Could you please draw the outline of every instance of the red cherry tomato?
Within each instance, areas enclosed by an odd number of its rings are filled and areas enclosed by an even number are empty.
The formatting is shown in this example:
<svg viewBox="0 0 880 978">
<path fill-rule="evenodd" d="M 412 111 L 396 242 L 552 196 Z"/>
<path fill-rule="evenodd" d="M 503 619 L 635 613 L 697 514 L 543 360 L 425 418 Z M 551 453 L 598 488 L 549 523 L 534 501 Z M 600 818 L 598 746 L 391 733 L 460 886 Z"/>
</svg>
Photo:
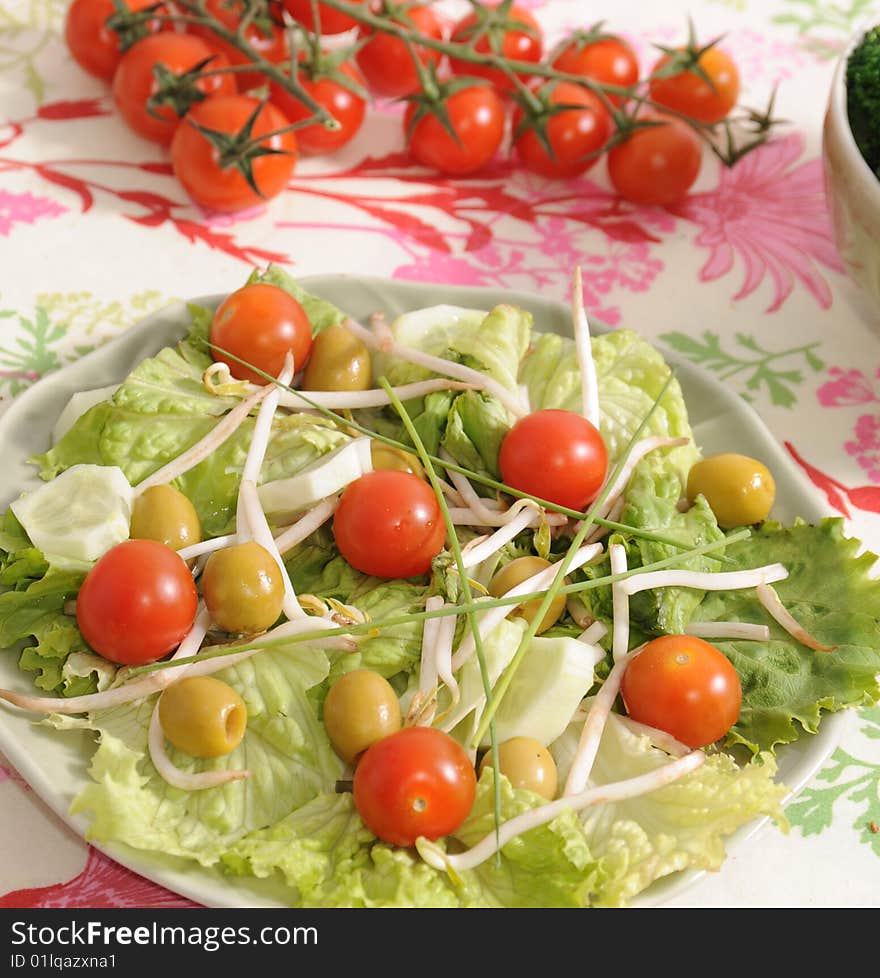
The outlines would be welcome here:
<svg viewBox="0 0 880 978">
<path fill-rule="evenodd" d="M 359 39 L 365 42 L 356 54 L 356 60 L 370 90 L 374 95 L 391 98 L 401 97 L 419 90 L 419 80 L 413 61 L 404 42 L 390 34 L 375 31 L 364 25 L 359 30 Z M 391 21 L 411 27 L 422 35 L 438 40 L 443 39 L 443 24 L 429 4 L 407 8 L 405 16 L 393 17 Z M 422 64 L 438 63 L 440 56 L 439 52 L 414 44 L 414 49 Z"/>
<path fill-rule="evenodd" d="M 65 19 L 65 41 L 70 52 L 76 62 L 92 75 L 111 81 L 122 54 L 119 44 L 119 35 L 105 24 L 107 19 L 118 12 L 113 0 L 72 0 Z M 156 0 L 126 0 L 127 7 L 134 12 L 153 5 Z M 160 30 L 158 22 L 153 29 Z"/>
<path fill-rule="evenodd" d="M 489 84 L 476 84 L 456 91 L 446 99 L 446 107 L 450 123 L 458 138 L 458 142 L 448 133 L 440 119 L 434 114 L 426 114 L 413 125 L 417 107 L 416 103 L 410 103 L 404 117 L 404 125 L 407 136 L 409 152 L 417 162 L 446 174 L 461 176 L 476 172 L 489 162 L 501 146 L 505 127 L 505 109 L 502 100 Z"/>
<path fill-rule="evenodd" d="M 425 574 L 430 570 L 433 558 L 442 550 L 445 540 L 445 526 L 440 507 L 433 491 L 423 480 L 408 472 L 393 470 L 375 470 L 350 483 L 343 493 L 334 516 L 333 530 L 336 543 L 343 557 L 356 569 L 366 574 L 382 578 L 405 578 Z"/>
<path fill-rule="evenodd" d="M 155 65 L 162 65 L 174 74 L 182 74 L 209 58 L 214 58 L 205 68 L 211 70 L 228 66 L 227 58 L 214 50 L 201 38 L 191 35 L 162 32 L 144 38 L 136 43 L 123 54 L 113 78 L 113 94 L 118 110 L 130 127 L 142 137 L 164 144 L 169 144 L 180 120 L 174 108 L 167 104 L 157 106 L 150 112 L 147 101 L 159 90 L 159 83 L 154 72 Z M 237 92 L 232 74 L 207 75 L 196 83 L 197 89 L 205 94 Z"/>
<path fill-rule="evenodd" d="M 665 77 L 653 77 L 650 82 L 650 94 L 652 99 L 659 104 L 705 123 L 715 123 L 727 116 L 736 103 L 739 95 L 740 81 L 737 67 L 730 55 L 713 45 L 698 58 L 698 66 L 710 81 L 693 71 L 684 71 Z M 652 75 L 664 68 L 672 57 L 665 53 L 652 68 Z"/>
<path fill-rule="evenodd" d="M 275 0 L 269 0 L 265 13 L 249 23 L 244 29 L 244 39 L 267 61 L 277 65 L 287 60 L 289 52 L 287 40 L 283 25 L 281 4 Z M 205 0 L 206 10 L 228 30 L 236 31 L 248 6 L 245 0 Z M 195 25 L 188 27 L 188 32 L 202 37 L 214 47 L 224 53 L 232 65 L 245 65 L 253 63 L 242 51 L 216 35 L 210 28 Z M 238 90 L 243 93 L 266 84 L 266 77 L 261 71 L 236 72 L 235 77 Z"/>
<path fill-rule="evenodd" d="M 313 12 L 312 0 L 284 0 L 284 6 L 293 18 L 307 30 L 314 33 L 318 27 L 322 35 L 333 35 L 342 33 L 356 27 L 358 22 L 346 14 L 321 3 L 317 4 L 319 24 L 316 23 Z M 363 0 L 352 0 L 352 2 L 363 2 Z"/>
<path fill-rule="evenodd" d="M 367 827 L 381 840 L 396 846 L 412 846 L 420 836 L 434 840 L 451 833 L 464 821 L 472 808 L 476 792 L 476 778 L 474 768 L 465 750 L 451 736 L 436 728 L 417 726 L 405 728 L 372 744 L 358 761 L 353 780 L 353 799 L 359 814 Z"/>
<path fill-rule="evenodd" d="M 584 173 L 598 161 L 600 151 L 611 136 L 613 126 L 610 114 L 596 95 L 575 83 L 559 82 L 552 86 L 550 104 L 583 107 L 554 113 L 546 123 L 546 136 L 552 151 L 550 155 L 533 127 L 519 128 L 524 114 L 521 108 L 514 113 L 513 121 L 514 141 L 514 149 L 527 168 L 549 178 L 568 178 Z"/>
<path fill-rule="evenodd" d="M 252 163 L 253 178 L 261 193 L 255 193 L 238 167 L 234 165 L 221 166 L 220 151 L 193 123 L 197 123 L 208 129 L 231 134 L 240 132 L 260 105 L 259 100 L 243 95 L 213 95 L 195 105 L 178 126 L 171 143 L 171 162 L 175 174 L 191 197 L 205 208 L 220 212 L 233 212 L 256 206 L 277 195 L 286 187 L 296 163 L 297 143 L 293 131 L 268 136 L 289 125 L 289 121 L 278 108 L 267 102 L 260 108 L 251 132 L 254 140 L 266 135 L 259 145 L 279 152 L 275 154 L 257 156 Z"/>
<path fill-rule="evenodd" d="M 608 174 L 614 188 L 625 199 L 644 205 L 671 206 L 682 199 L 697 179 L 702 161 L 702 148 L 699 138 L 688 124 L 677 118 L 654 114 L 639 117 L 662 119 L 662 125 L 634 130 L 627 138 L 610 149 L 607 155 Z"/>
<path fill-rule="evenodd" d="M 699 748 L 714 743 L 726 734 L 737 721 L 741 705 L 742 691 L 738 674 L 728 659 L 716 648 L 700 638 L 682 635 L 668 635 L 650 641 L 628 665 L 623 678 L 621 690 L 627 711 L 633 719 L 666 732 L 691 748 Z"/>
<path fill-rule="evenodd" d="M 215 311 L 210 328 L 210 342 L 225 351 L 274 377 L 281 372 L 287 352 L 293 353 L 295 369 L 297 373 L 307 361 L 312 348 L 312 335 L 310 322 L 301 304 L 285 290 L 267 283 L 252 283 L 230 294 Z M 259 384 L 268 383 L 265 377 L 230 357 L 226 359 L 223 352 L 215 350 L 211 352 L 215 360 L 228 363 L 232 376 Z"/>
<path fill-rule="evenodd" d="M 608 457 L 606 446 L 599 430 L 583 416 L 564 410 L 546 409 L 524 416 L 513 426 L 503 440 L 499 454 L 499 466 L 505 483 L 518 490 L 575 510 L 581 511 L 596 498 L 607 473 Z"/>
<path fill-rule="evenodd" d="M 198 593 L 190 570 L 178 554 L 164 543 L 146 539 L 124 541 L 107 551 L 94 565 L 86 577 L 76 600 L 76 615 L 78 627 L 91 648 L 108 660 L 125 665 L 146 664 L 160 659 L 176 648 L 192 627 L 198 607 Z"/>
<path fill-rule="evenodd" d="M 628 88 L 633 86 L 639 81 L 639 67 L 637 58 L 630 45 L 618 37 L 605 37 L 592 42 L 582 43 L 576 38 L 566 43 L 554 58 L 552 65 L 555 69 L 566 73 L 578 75 L 606 84 Z M 609 94 L 609 99 L 618 106 L 623 100 L 622 96 Z"/>
<path fill-rule="evenodd" d="M 340 123 L 340 129 L 332 130 L 319 123 L 308 125 L 296 130 L 298 149 L 304 154 L 315 154 L 332 153 L 351 141 L 362 126 L 366 112 L 366 100 L 331 76 L 321 75 L 311 78 L 306 71 L 298 75 L 299 83 L 311 97 Z M 315 114 L 305 104 L 273 81 L 271 85 L 271 99 L 293 124 L 310 118 Z M 357 84 L 364 85 L 357 69 L 351 63 L 343 62 L 337 70 Z"/>
<path fill-rule="evenodd" d="M 487 14 L 470 13 L 461 18 L 453 27 L 451 38 L 453 42 L 471 44 L 478 53 L 485 54 L 497 51 L 506 58 L 519 61 L 535 63 L 539 62 L 543 53 L 543 33 L 537 20 L 527 9 L 512 5 L 504 18 L 492 11 Z M 515 82 L 500 69 L 487 65 L 474 64 L 460 59 L 450 58 L 450 67 L 455 74 L 485 78 L 501 91 L 507 92 L 515 89 Z M 523 25 L 525 29 L 517 29 L 516 23 Z M 520 79 L 528 77 L 520 73 Z"/>
</svg>

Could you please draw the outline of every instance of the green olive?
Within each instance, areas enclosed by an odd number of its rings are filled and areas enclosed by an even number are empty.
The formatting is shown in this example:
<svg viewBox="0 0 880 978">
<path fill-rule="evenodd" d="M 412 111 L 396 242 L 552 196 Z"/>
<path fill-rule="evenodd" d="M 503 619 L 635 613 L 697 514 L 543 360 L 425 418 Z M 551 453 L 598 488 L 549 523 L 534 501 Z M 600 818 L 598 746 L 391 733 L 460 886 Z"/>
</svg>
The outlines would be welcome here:
<svg viewBox="0 0 880 978">
<path fill-rule="evenodd" d="M 721 527 L 727 529 L 761 522 L 767 518 L 775 500 L 775 481 L 764 463 L 740 454 L 726 453 L 708 457 L 696 463 L 689 472 L 686 490 L 687 501 L 693 503 L 697 496 L 703 494 Z"/>
<path fill-rule="evenodd" d="M 185 495 L 171 485 L 158 485 L 147 489 L 135 499 L 130 524 L 130 536 L 134 539 L 150 539 L 159 541 L 176 550 L 200 542 L 202 538 L 201 524 L 195 507 Z"/>
<path fill-rule="evenodd" d="M 254 541 L 230 546 L 212 553 L 206 563 L 201 579 L 202 591 L 206 606 L 215 624 L 229 633 L 248 635 L 259 633 L 271 627 L 280 616 L 284 598 L 284 584 L 278 564 L 268 550 Z"/>
<path fill-rule="evenodd" d="M 315 337 L 303 377 L 301 386 L 303 390 L 358 391 L 369 389 L 372 384 L 372 368 L 369 350 L 363 342 L 342 325 L 333 325 L 323 330 Z"/>
<path fill-rule="evenodd" d="M 165 737 L 178 749 L 194 757 L 213 758 L 226 755 L 236 748 L 243 738 L 247 722 L 247 710 L 244 702 L 237 692 L 224 682 L 209 676 L 182 678 L 162 692 L 159 702 L 159 719 Z"/>
<path fill-rule="evenodd" d="M 499 771 L 506 776 L 513 787 L 525 789 L 540 795 L 549 800 L 553 800 L 556 794 L 558 777 L 555 761 L 545 746 L 535 739 L 527 737 L 515 737 L 498 744 Z M 482 774 L 484 767 L 492 765 L 492 753 L 490 749 L 485 755 L 480 764 L 479 773 Z"/>
<path fill-rule="evenodd" d="M 500 597 L 515 586 L 552 565 L 549 561 L 537 556 L 528 556 L 515 559 L 504 566 L 491 579 L 488 590 L 493 597 Z M 566 596 L 560 593 L 552 601 L 536 633 L 540 634 L 548 629 L 562 617 L 566 606 Z M 539 598 L 516 607 L 511 613 L 531 623 L 537 614 L 541 603 Z"/>
<path fill-rule="evenodd" d="M 386 679 L 374 671 L 366 669 L 357 669 L 344 674 L 331 687 L 325 700 L 323 712 L 324 724 L 333 747 L 344 760 L 352 762 L 373 743 L 401 729 L 401 713 L 398 699 L 393 689 Z"/>
<path fill-rule="evenodd" d="M 408 472 L 422 479 L 425 479 L 425 471 L 419 459 L 413 454 L 374 439 L 371 443 L 371 458 L 373 470 L 392 470 Z"/>
</svg>

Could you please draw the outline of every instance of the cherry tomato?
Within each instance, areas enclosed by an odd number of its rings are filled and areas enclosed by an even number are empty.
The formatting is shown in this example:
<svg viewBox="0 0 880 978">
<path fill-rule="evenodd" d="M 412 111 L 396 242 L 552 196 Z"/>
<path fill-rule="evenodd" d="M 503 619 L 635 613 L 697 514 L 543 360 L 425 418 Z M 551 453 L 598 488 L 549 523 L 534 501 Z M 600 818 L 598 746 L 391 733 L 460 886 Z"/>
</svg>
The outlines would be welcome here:
<svg viewBox="0 0 880 978">
<path fill-rule="evenodd" d="M 655 102 L 700 121 L 707 123 L 714 123 L 726 117 L 738 100 L 740 84 L 738 69 L 731 56 L 713 45 L 698 58 L 698 65 L 712 83 L 693 71 L 684 71 L 662 78 L 653 77 L 650 82 L 650 95 Z M 653 76 L 670 62 L 671 56 L 665 53 L 652 68 Z"/>
<path fill-rule="evenodd" d="M 309 319 L 300 303 L 285 290 L 267 283 L 255 283 L 245 286 L 229 295 L 215 311 L 210 328 L 210 342 L 274 377 L 281 372 L 287 352 L 292 352 L 296 372 L 307 362 L 312 346 L 312 334 Z M 215 350 L 212 354 L 215 360 L 228 362 L 230 371 L 234 377 L 260 384 L 268 383 L 264 376 L 231 358 L 225 361 L 223 352 Z"/>
<path fill-rule="evenodd" d="M 607 155 L 608 174 L 612 184 L 618 193 L 627 200 L 644 205 L 671 206 L 682 199 L 697 179 L 702 161 L 702 149 L 699 138 L 688 124 L 677 118 L 655 114 L 639 117 L 661 119 L 662 125 L 635 130 L 623 141 L 611 148 Z"/>
<path fill-rule="evenodd" d="M 364 824 L 382 841 L 399 846 L 412 846 L 420 836 L 433 840 L 452 833 L 469 815 L 476 793 L 476 778 L 474 768 L 464 749 L 451 736 L 436 728 L 419 726 L 405 728 L 372 744 L 362 756 L 356 767 L 353 782 L 354 803 Z"/>
<path fill-rule="evenodd" d="M 519 61 L 535 63 L 539 62 L 543 53 L 543 34 L 539 23 L 527 9 L 512 4 L 505 18 L 493 11 L 467 14 L 454 25 L 451 36 L 453 42 L 471 44 L 478 53 L 487 54 L 497 51 L 506 58 Z M 450 67 L 455 74 L 485 78 L 501 91 L 508 92 L 515 88 L 514 81 L 500 69 L 487 65 L 474 64 L 460 59 L 450 58 Z M 524 25 L 525 29 L 518 29 L 512 22 Z M 528 77 L 520 73 L 520 79 Z"/>
<path fill-rule="evenodd" d="M 613 126 L 610 113 L 595 94 L 574 83 L 561 82 L 551 85 L 550 105 L 580 106 L 584 107 L 554 113 L 546 123 L 546 136 L 552 150 L 550 155 L 533 128 L 528 126 L 520 131 L 520 125 L 524 114 L 521 108 L 514 113 L 513 124 L 515 150 L 526 167 L 548 178 L 569 178 L 585 172 L 597 162 L 600 150 L 610 138 Z"/>
<path fill-rule="evenodd" d="M 450 123 L 458 138 L 458 142 L 450 135 L 436 115 L 428 113 L 413 124 L 417 109 L 415 101 L 409 104 L 404 117 L 404 124 L 410 153 L 417 162 L 446 174 L 461 176 L 477 171 L 489 162 L 501 146 L 505 127 L 505 109 L 502 100 L 489 84 L 475 84 L 456 91 L 446 99 L 446 107 Z"/>
<path fill-rule="evenodd" d="M 342 33 L 356 27 L 358 22 L 345 13 L 336 10 L 321 3 L 317 4 L 319 22 L 317 26 L 313 15 L 312 0 L 284 0 L 284 6 L 293 18 L 308 31 L 315 32 L 317 27 L 322 35 L 333 35 Z M 352 2 L 363 2 L 363 0 L 352 0 Z"/>
<path fill-rule="evenodd" d="M 504 482 L 513 488 L 581 512 L 598 494 L 607 473 L 608 457 L 606 446 L 599 430 L 585 418 L 573 412 L 546 408 L 523 417 L 512 427 L 503 440 L 499 454 L 499 464 Z"/>
<path fill-rule="evenodd" d="M 119 34 L 107 26 L 106 20 L 117 12 L 114 0 L 72 0 L 67 12 L 64 31 L 66 44 L 75 61 L 92 75 L 110 81 L 121 58 Z M 154 5 L 155 0 L 126 0 L 126 6 L 134 12 Z M 159 30 L 159 25 L 155 24 L 152 29 Z"/>
<path fill-rule="evenodd" d="M 145 138 L 164 144 L 170 143 L 179 121 L 175 108 L 169 104 L 158 105 L 150 111 L 147 102 L 159 89 L 159 82 L 154 71 L 155 65 L 161 65 L 178 76 L 212 57 L 206 71 L 229 66 L 225 55 L 216 52 L 202 39 L 191 35 L 163 32 L 144 38 L 136 43 L 123 54 L 113 78 L 113 96 L 119 112 L 132 129 Z M 196 87 L 205 95 L 217 93 L 235 93 L 236 87 L 231 74 L 216 74 L 197 80 Z"/>
<path fill-rule="evenodd" d="M 366 574 L 382 578 L 405 578 L 425 574 L 430 570 L 433 558 L 442 550 L 445 540 L 445 527 L 439 505 L 431 487 L 412 473 L 387 469 L 367 473 L 348 485 L 342 495 L 334 517 L 333 530 L 336 543 L 343 557 L 356 569 Z"/>
<path fill-rule="evenodd" d="M 362 126 L 366 111 L 366 100 L 330 75 L 319 74 L 313 78 L 305 71 L 298 74 L 298 81 L 308 94 L 340 123 L 339 130 L 332 130 L 317 122 L 296 130 L 298 149 L 304 154 L 318 154 L 334 152 L 351 141 Z M 271 85 L 271 99 L 284 113 L 292 124 L 311 118 L 315 114 L 304 103 L 273 81 Z M 363 85 L 363 80 L 358 71 L 351 63 L 343 62 L 337 70 L 357 85 Z"/>
<path fill-rule="evenodd" d="M 606 84 L 629 88 L 635 85 L 639 79 L 639 70 L 638 59 L 629 44 L 617 37 L 603 37 L 591 42 L 582 43 L 575 37 L 563 46 L 552 62 L 552 66 L 559 71 L 582 76 Z M 620 105 L 623 100 L 622 96 L 609 93 L 608 98 L 616 105 Z"/>
<path fill-rule="evenodd" d="M 108 550 L 94 565 L 86 577 L 76 600 L 77 625 L 91 648 L 110 661 L 126 665 L 146 664 L 160 659 L 177 647 L 191 628 L 197 611 L 198 594 L 190 569 L 174 550 L 159 541 L 140 539 L 125 541 Z"/>
<path fill-rule="evenodd" d="M 742 690 L 738 674 L 728 659 L 716 648 L 700 638 L 682 635 L 667 635 L 650 641 L 628 665 L 623 678 L 621 691 L 627 711 L 633 719 L 666 732 L 692 749 L 715 743 L 728 732 L 738 719 L 742 697 Z"/>
<path fill-rule="evenodd" d="M 358 36 L 364 43 L 357 53 L 356 60 L 370 90 L 374 95 L 391 98 L 401 97 L 419 90 L 419 79 L 412 58 L 404 42 L 390 34 L 374 31 L 365 25 L 361 25 Z M 425 4 L 408 8 L 405 15 L 391 18 L 392 22 L 411 27 L 424 36 L 439 40 L 443 39 L 443 24 L 430 5 Z M 414 44 L 414 49 L 422 64 L 438 63 L 440 56 L 439 52 Z"/>
<path fill-rule="evenodd" d="M 286 35 L 283 26 L 281 4 L 275 0 L 269 0 L 266 13 L 256 18 L 245 27 L 244 38 L 266 61 L 276 64 L 286 61 L 289 51 Z M 238 29 L 243 14 L 248 8 L 247 0 L 205 0 L 206 11 L 227 29 L 234 32 Z M 210 28 L 196 25 L 188 27 L 188 32 L 201 36 L 216 48 L 224 53 L 232 65 L 246 65 L 253 62 L 246 55 L 233 45 L 218 37 Z M 236 73 L 235 77 L 238 90 L 243 93 L 266 84 L 266 77 L 261 71 L 256 70 Z"/>
<path fill-rule="evenodd" d="M 224 133 L 239 133 L 259 107 L 258 113 L 250 134 L 254 140 L 288 126 L 290 122 L 277 107 L 243 95 L 213 95 L 193 106 L 176 130 L 171 143 L 171 162 L 175 174 L 191 197 L 205 208 L 220 212 L 233 212 L 256 206 L 284 190 L 295 167 L 297 144 L 293 131 L 270 136 L 260 141 L 260 147 L 280 151 L 276 154 L 257 156 L 252 162 L 253 178 L 261 193 L 255 193 L 238 167 L 234 165 L 221 166 L 220 151 L 193 123 Z"/>
</svg>

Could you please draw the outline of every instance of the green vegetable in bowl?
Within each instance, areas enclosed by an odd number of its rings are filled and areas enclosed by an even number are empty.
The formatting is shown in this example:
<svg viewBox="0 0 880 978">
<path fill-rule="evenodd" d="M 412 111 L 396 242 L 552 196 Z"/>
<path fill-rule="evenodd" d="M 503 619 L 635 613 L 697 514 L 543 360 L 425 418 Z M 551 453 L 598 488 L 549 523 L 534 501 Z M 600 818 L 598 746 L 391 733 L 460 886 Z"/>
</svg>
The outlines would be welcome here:
<svg viewBox="0 0 880 978">
<path fill-rule="evenodd" d="M 848 117 L 855 140 L 863 157 L 874 172 L 880 177 L 880 24 L 866 32 L 861 40 L 853 50 L 847 62 L 846 76 Z"/>
</svg>

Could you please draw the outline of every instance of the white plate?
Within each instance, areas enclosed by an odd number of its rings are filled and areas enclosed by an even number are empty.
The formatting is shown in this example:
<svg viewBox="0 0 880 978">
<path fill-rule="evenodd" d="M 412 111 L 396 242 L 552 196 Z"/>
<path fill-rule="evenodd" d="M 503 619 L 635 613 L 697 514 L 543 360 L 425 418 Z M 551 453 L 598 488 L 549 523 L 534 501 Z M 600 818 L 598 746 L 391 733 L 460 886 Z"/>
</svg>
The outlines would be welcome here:
<svg viewBox="0 0 880 978">
<path fill-rule="evenodd" d="M 27 458 L 47 448 L 55 421 L 73 392 L 120 382 L 137 363 L 183 336 L 190 320 L 184 304 L 177 304 L 152 315 L 111 342 L 39 382 L 15 400 L 0 420 L 3 465 L 0 471 L 0 507 L 4 509 L 23 489 L 40 484 Z M 827 514 L 818 496 L 750 407 L 715 378 L 684 361 L 668 356 L 682 387 L 697 443 L 706 454 L 727 449 L 762 459 L 773 472 L 778 488 L 773 516 L 786 523 L 800 517 L 814 523 Z M 562 304 L 533 295 L 467 287 L 335 275 L 307 278 L 301 283 L 362 321 L 379 309 L 391 317 L 403 311 L 443 303 L 487 309 L 502 301 L 531 310 L 539 329 L 571 335 L 570 311 Z M 70 803 L 89 779 L 87 768 L 95 747 L 87 732 L 63 733 L 35 725 L 30 715 L 4 706 L 0 711 L 0 747 L 36 793 L 81 836 L 86 832 L 88 818 L 69 816 Z M 132 870 L 196 902 L 213 907 L 285 907 L 283 884 L 227 877 L 182 859 L 146 853 L 121 845 L 107 845 L 102 850 Z M 791 797 L 801 790 L 835 749 L 845 717 L 842 713 L 825 715 L 817 735 L 806 736 L 778 751 L 779 779 L 791 789 Z M 657 882 L 634 902 L 640 906 L 658 906 L 692 884 L 702 873 L 682 872 Z M 29 679 L 18 669 L 14 654 L 0 658 L 0 686 L 30 691 Z M 728 839 L 728 851 L 752 836 L 768 820 L 758 819 Z M 215 305 L 222 297 L 213 296 L 194 300 L 205 305 Z"/>
</svg>

